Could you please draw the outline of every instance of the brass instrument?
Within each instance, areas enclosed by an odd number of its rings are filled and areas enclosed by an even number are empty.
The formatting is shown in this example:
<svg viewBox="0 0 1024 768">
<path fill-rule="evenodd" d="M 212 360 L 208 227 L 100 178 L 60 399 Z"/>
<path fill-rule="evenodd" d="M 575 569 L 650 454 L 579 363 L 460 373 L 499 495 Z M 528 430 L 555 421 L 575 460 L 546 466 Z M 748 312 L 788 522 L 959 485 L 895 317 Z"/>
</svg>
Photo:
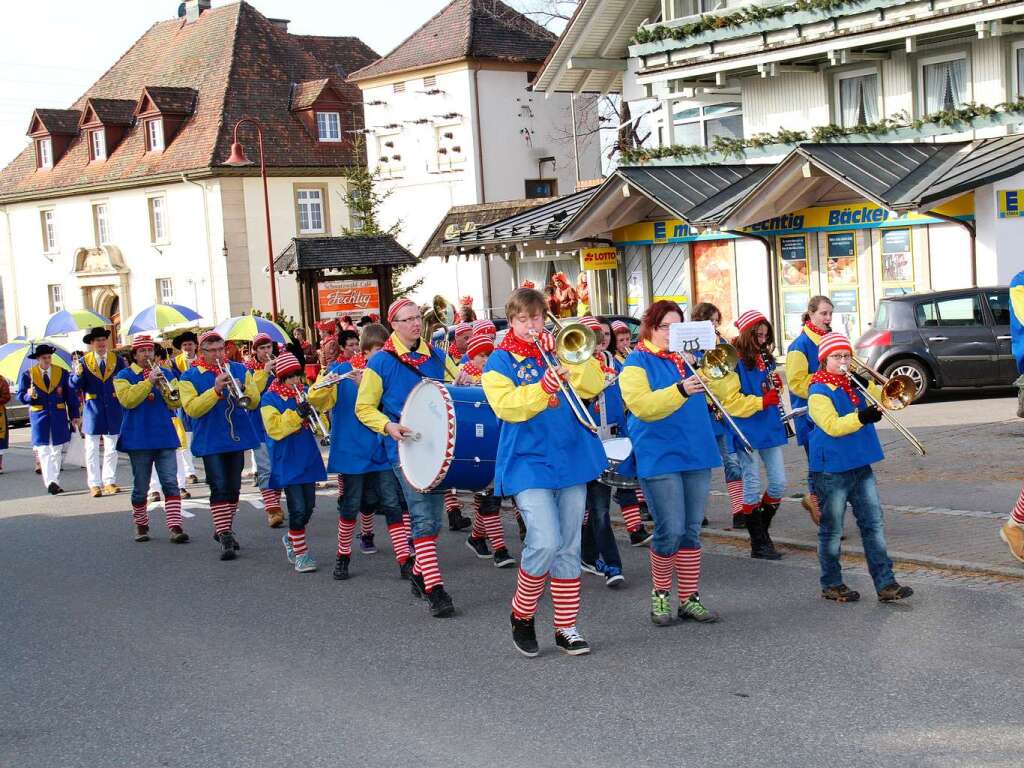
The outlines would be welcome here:
<svg viewBox="0 0 1024 768">
<path fill-rule="evenodd" d="M 862 393 L 870 404 L 877 408 L 899 434 L 909 441 L 921 457 L 927 454 L 923 444 L 903 425 L 889 411 L 902 410 L 912 403 L 919 387 L 906 375 L 884 376 L 853 356 L 850 366 L 843 366 L 841 370 L 848 375 L 854 372 L 863 373 L 873 379 L 881 386 L 882 392 L 881 400 L 874 397 L 866 386 L 851 375 L 850 380 Z"/>
<path fill-rule="evenodd" d="M 702 360 L 696 374 L 705 380 L 718 380 L 724 378 L 735 371 L 739 358 L 736 350 L 731 344 L 723 343 L 704 353 Z M 705 393 L 715 407 L 722 415 L 723 420 L 727 423 L 741 443 L 741 447 L 749 454 L 753 452 L 753 448 L 731 416 L 724 407 L 719 399 L 709 387 L 705 387 Z M 687 366 L 692 372 L 693 368 L 684 357 Z"/>
<path fill-rule="evenodd" d="M 316 408 L 310 404 L 310 425 L 313 432 L 321 444 L 325 446 L 330 445 L 330 432 Z M 309 402 L 303 387 L 300 385 L 296 387 L 296 402 L 300 404 Z"/>
<path fill-rule="evenodd" d="M 596 335 L 591 329 L 580 323 L 563 324 L 549 311 L 548 316 L 558 331 L 555 337 L 555 355 L 548 353 L 541 349 L 541 354 L 548 367 L 557 368 L 561 363 L 576 364 L 584 363 L 592 357 L 596 348 Z M 565 398 L 576 419 L 586 428 L 594 434 L 598 433 L 598 427 L 582 399 L 569 382 L 559 377 L 559 390 Z M 534 342 L 540 350 L 538 335 L 534 333 Z"/>
<path fill-rule="evenodd" d="M 438 347 L 447 354 L 451 343 L 448 337 L 448 328 L 455 323 L 455 310 L 453 305 L 440 295 L 435 295 L 432 300 L 431 307 L 424 312 L 423 319 L 422 337 L 429 346 L 434 332 L 440 328 L 444 333 L 441 341 Z"/>
<path fill-rule="evenodd" d="M 238 406 L 247 410 L 251 404 L 251 400 L 248 396 L 244 394 L 243 388 L 231 373 L 230 368 L 222 360 L 218 360 L 218 368 L 221 373 L 229 375 L 228 386 L 232 397 Z"/>
<path fill-rule="evenodd" d="M 162 369 L 154 360 L 149 360 L 149 371 L 156 370 L 158 374 L 154 385 L 158 388 L 165 400 L 178 400 L 178 394 L 175 388 L 166 378 Z"/>
</svg>

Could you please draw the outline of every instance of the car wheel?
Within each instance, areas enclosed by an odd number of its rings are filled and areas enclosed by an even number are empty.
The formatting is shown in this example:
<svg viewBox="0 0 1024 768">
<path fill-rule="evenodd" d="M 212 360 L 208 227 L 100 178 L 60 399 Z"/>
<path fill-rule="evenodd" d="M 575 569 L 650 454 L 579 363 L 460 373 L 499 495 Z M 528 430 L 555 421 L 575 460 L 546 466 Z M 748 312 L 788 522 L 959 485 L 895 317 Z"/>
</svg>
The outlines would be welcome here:
<svg viewBox="0 0 1024 768">
<path fill-rule="evenodd" d="M 898 361 L 886 367 L 884 374 L 887 378 L 897 375 L 901 375 L 909 377 L 918 387 L 914 402 L 920 400 L 925 394 L 929 387 L 929 373 L 923 365 L 915 360 L 908 359 Z"/>
</svg>

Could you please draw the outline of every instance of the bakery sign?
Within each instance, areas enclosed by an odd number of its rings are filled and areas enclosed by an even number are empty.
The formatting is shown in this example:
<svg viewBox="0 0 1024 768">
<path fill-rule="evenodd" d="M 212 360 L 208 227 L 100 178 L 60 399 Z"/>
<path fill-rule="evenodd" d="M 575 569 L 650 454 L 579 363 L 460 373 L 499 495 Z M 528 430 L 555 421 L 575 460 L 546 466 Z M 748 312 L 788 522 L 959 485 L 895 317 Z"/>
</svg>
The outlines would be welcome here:
<svg viewBox="0 0 1024 768">
<path fill-rule="evenodd" d="M 349 315 L 354 321 L 373 313 L 380 317 L 380 303 L 378 281 L 371 279 L 359 279 L 355 280 L 339 280 L 320 283 L 318 287 L 318 299 L 321 318 L 335 318 Z"/>
<path fill-rule="evenodd" d="M 580 254 L 581 270 L 601 270 L 614 269 L 617 267 L 618 255 L 618 250 L 614 247 L 599 247 L 595 248 L 582 248 Z"/>
</svg>

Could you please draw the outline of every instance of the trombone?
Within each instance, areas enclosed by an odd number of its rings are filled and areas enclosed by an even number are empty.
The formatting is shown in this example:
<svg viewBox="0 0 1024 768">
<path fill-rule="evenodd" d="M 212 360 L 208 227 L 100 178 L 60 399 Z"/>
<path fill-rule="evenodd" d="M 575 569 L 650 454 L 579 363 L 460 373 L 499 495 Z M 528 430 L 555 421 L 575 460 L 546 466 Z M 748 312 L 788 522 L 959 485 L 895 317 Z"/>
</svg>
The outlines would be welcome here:
<svg viewBox="0 0 1024 768">
<path fill-rule="evenodd" d="M 558 331 L 555 337 L 556 350 L 554 356 L 540 348 L 538 334 L 533 334 L 533 339 L 548 367 L 557 368 L 561 362 L 572 364 L 583 364 L 592 357 L 596 348 L 596 335 L 591 329 L 580 323 L 563 324 L 549 311 L 548 316 Z M 587 429 L 596 435 L 599 430 L 583 400 L 569 382 L 559 377 L 559 390 L 565 398 L 576 419 Z"/>
<path fill-rule="evenodd" d="M 927 455 L 923 444 L 903 425 L 889 411 L 902 410 L 912 403 L 919 387 L 908 376 L 899 374 L 891 377 L 887 377 L 853 357 L 850 366 L 843 366 L 841 370 L 848 375 L 855 372 L 864 374 L 875 380 L 881 386 L 881 399 L 875 398 L 865 386 L 851 374 L 850 378 L 853 383 L 862 393 L 870 404 L 876 407 L 900 435 L 907 439 L 921 456 Z"/>
<path fill-rule="evenodd" d="M 435 295 L 432 300 L 430 308 L 423 313 L 423 324 L 422 337 L 429 346 L 433 333 L 439 328 L 443 330 L 443 338 L 438 346 L 446 355 L 449 351 L 450 343 L 448 336 L 448 327 L 454 324 L 455 312 L 453 305 L 440 295 Z"/>
<path fill-rule="evenodd" d="M 321 445 L 325 446 L 330 445 L 330 433 L 321 416 L 314 406 L 310 405 L 310 423 L 312 431 L 319 441 Z M 296 402 L 300 404 L 308 403 L 308 398 L 304 389 L 301 385 L 296 388 Z"/>
<path fill-rule="evenodd" d="M 689 370 L 706 380 L 719 380 L 734 372 L 738 362 L 738 354 L 735 348 L 730 344 L 722 343 L 704 353 L 701 363 L 695 372 L 684 354 L 683 359 Z M 742 448 L 750 455 L 753 451 L 752 446 L 714 392 L 709 387 L 705 387 L 705 393 L 714 406 L 722 415 L 723 419 L 732 430 L 741 443 Z"/>
<path fill-rule="evenodd" d="M 229 367 L 225 365 L 222 360 L 218 360 L 218 368 L 220 373 L 229 375 L 228 386 L 231 392 L 232 397 L 240 408 L 248 409 L 251 404 L 251 399 L 245 394 L 241 386 L 231 373 Z"/>
</svg>

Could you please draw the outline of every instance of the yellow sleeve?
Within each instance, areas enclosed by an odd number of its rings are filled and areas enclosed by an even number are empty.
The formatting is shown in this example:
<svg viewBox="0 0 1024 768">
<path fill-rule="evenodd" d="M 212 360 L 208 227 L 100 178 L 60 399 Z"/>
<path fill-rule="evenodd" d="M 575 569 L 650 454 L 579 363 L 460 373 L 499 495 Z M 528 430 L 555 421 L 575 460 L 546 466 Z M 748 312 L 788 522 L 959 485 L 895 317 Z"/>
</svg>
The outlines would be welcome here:
<svg viewBox="0 0 1024 768">
<path fill-rule="evenodd" d="M 115 396 L 119 402 L 124 408 L 133 409 L 141 405 L 152 391 L 152 384 L 148 378 L 144 378 L 139 382 L 135 384 L 130 384 L 127 380 L 120 378 L 114 378 L 114 384 Z"/>
<path fill-rule="evenodd" d="M 802 351 L 792 350 L 787 353 L 785 365 L 785 371 L 788 387 L 791 392 L 802 398 L 807 399 L 812 376 L 808 368 L 808 359 Z"/>
<path fill-rule="evenodd" d="M 251 374 L 259 392 L 265 391 L 270 375 L 265 369 L 261 368 L 252 371 Z"/>
<path fill-rule="evenodd" d="M 307 390 L 307 396 L 310 403 L 314 409 L 321 412 L 325 412 L 333 408 L 337 401 L 338 391 L 340 384 L 316 389 L 311 388 Z M 322 374 L 318 379 L 318 382 L 324 378 Z"/>
<path fill-rule="evenodd" d="M 185 380 L 179 380 L 178 390 L 181 404 L 187 415 L 193 418 L 200 418 L 208 413 L 220 399 L 213 386 L 201 395 L 198 394 L 192 382 Z"/>
<path fill-rule="evenodd" d="M 380 434 L 385 434 L 385 428 L 391 420 L 379 408 L 383 390 L 383 381 L 377 372 L 368 366 L 364 371 L 357 395 L 355 406 L 356 417 L 369 429 Z"/>
<path fill-rule="evenodd" d="M 246 410 L 255 410 L 260 407 L 261 391 L 258 387 L 252 372 L 247 370 L 245 376 L 243 384 L 243 393 L 249 400 L 249 404 Z"/>
<path fill-rule="evenodd" d="M 511 379 L 496 371 L 487 371 L 482 375 L 481 382 L 488 402 L 499 419 L 511 423 L 519 423 L 527 421 L 545 410 L 548 406 L 549 394 L 544 391 L 540 382 L 520 386 L 516 386 Z"/>
<path fill-rule="evenodd" d="M 605 380 L 600 364 L 596 358 L 593 357 L 581 364 L 566 364 L 569 374 L 570 383 L 582 399 L 590 399 L 597 396 L 605 387 Z"/>
<path fill-rule="evenodd" d="M 629 365 L 624 367 L 618 379 L 624 403 L 629 411 L 643 421 L 657 421 L 665 418 L 675 412 L 686 402 L 687 398 L 674 384 L 657 390 L 651 390 L 646 371 L 641 366 Z"/>
<path fill-rule="evenodd" d="M 763 410 L 763 403 L 761 395 L 746 395 L 741 392 L 741 386 L 739 376 L 734 372 L 720 379 L 704 380 L 705 386 L 713 392 L 730 415 L 737 418 L 747 418 Z"/>
<path fill-rule="evenodd" d="M 274 406 L 266 405 L 261 407 L 261 414 L 267 434 L 273 439 L 279 441 L 290 435 L 299 431 L 302 427 L 302 419 L 296 411 L 289 409 L 278 411 Z"/>
<path fill-rule="evenodd" d="M 457 379 L 460 369 L 460 368 L 454 359 L 449 355 L 445 355 L 445 382 L 453 382 Z"/>
<path fill-rule="evenodd" d="M 841 437 L 857 432 L 862 426 L 856 411 L 845 416 L 840 417 L 837 412 L 832 401 L 828 396 L 820 394 L 812 394 L 808 402 L 808 415 L 815 424 L 827 434 L 833 437 Z"/>
</svg>

